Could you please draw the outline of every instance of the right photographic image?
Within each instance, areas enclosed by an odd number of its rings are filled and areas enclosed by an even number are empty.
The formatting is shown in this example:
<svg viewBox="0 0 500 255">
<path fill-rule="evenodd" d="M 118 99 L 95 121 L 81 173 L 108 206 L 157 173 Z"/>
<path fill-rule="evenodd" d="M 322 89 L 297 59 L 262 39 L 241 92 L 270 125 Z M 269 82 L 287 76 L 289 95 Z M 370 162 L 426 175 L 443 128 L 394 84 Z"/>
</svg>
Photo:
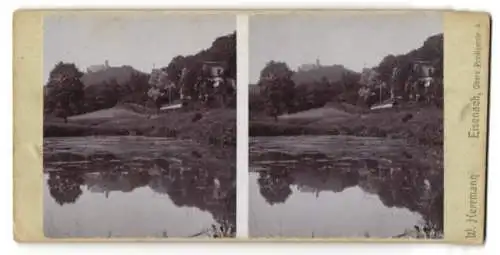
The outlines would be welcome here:
<svg viewBox="0 0 500 255">
<path fill-rule="evenodd" d="M 401 11 L 381 12 L 368 11 L 336 12 L 254 14 L 249 17 L 249 234 L 250 238 L 398 238 L 443 239 L 443 139 L 443 29 L 442 14 L 438 12 L 417 11 L 405 12 Z"/>
</svg>

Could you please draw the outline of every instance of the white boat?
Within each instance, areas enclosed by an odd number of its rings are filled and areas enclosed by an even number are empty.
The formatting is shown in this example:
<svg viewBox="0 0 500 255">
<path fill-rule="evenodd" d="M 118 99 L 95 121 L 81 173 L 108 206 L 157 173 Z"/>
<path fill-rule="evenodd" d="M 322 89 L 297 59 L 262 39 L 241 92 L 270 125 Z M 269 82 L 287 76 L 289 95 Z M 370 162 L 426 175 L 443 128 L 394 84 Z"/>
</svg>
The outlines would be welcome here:
<svg viewBox="0 0 500 255">
<path fill-rule="evenodd" d="M 160 108 L 160 110 L 169 110 L 182 108 L 182 103 L 178 103 L 178 104 L 169 105 L 165 105 Z"/>
<path fill-rule="evenodd" d="M 392 102 L 388 102 L 380 104 L 375 105 L 370 108 L 371 110 L 382 109 L 392 108 L 394 106 L 394 102 L 390 101 Z"/>
<path fill-rule="evenodd" d="M 401 98 L 399 96 L 395 96 L 393 89 L 391 88 L 390 94 L 391 94 L 390 98 L 384 101 L 382 101 L 382 86 L 380 86 L 380 89 L 379 96 L 380 94 L 379 103 L 374 105 L 370 107 L 370 110 L 385 109 L 391 108 L 395 106 L 396 99 L 397 100 Z"/>
</svg>

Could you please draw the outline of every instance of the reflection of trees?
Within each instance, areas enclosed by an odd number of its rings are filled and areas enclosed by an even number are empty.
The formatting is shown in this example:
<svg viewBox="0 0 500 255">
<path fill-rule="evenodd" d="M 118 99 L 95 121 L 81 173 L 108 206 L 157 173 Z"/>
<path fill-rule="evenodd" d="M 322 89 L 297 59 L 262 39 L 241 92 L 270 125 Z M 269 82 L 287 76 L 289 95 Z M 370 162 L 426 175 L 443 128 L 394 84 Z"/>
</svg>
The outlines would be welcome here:
<svg viewBox="0 0 500 255">
<path fill-rule="evenodd" d="M 298 156 L 275 154 L 280 160 L 285 160 L 289 162 L 293 162 L 293 164 L 280 163 L 278 160 L 270 164 L 264 164 L 267 170 L 259 172 L 259 177 L 258 181 L 260 188 L 260 192 L 269 204 L 284 203 L 292 193 L 291 184 L 297 185 L 298 191 L 318 193 L 322 191 L 342 192 L 346 187 L 356 186 L 358 177 L 356 172 L 349 169 L 341 169 L 344 167 L 336 167 L 326 155 L 318 153 L 310 153 Z M 271 160 L 270 155 L 265 155 L 266 159 Z"/>
<path fill-rule="evenodd" d="M 236 170 L 232 167 L 228 167 L 220 169 L 214 169 L 209 165 L 189 165 L 183 164 L 183 166 L 178 168 L 172 167 L 161 175 L 151 180 L 149 185 L 153 191 L 163 194 L 167 194 L 173 203 L 179 207 L 195 207 L 201 210 L 210 212 L 218 223 L 222 225 L 230 225 L 234 234 L 236 230 L 235 226 L 236 216 L 236 189 L 234 183 L 235 179 L 225 173 Z"/>
<path fill-rule="evenodd" d="M 364 179 L 359 184 L 361 188 L 367 191 L 366 185 L 371 185 L 370 193 L 377 194 L 384 205 L 390 207 L 402 207 L 421 214 L 428 225 L 433 225 L 435 229 L 442 231 L 443 218 L 443 193 L 442 172 L 435 172 L 414 162 L 402 163 L 400 167 L 393 169 L 379 169 Z"/>
<path fill-rule="evenodd" d="M 279 202 L 283 203 L 292 194 L 291 185 L 297 185 L 299 191 L 306 192 L 313 192 L 317 194 L 322 191 L 340 192 L 349 187 L 358 186 L 366 192 L 378 195 L 382 203 L 388 207 L 403 207 L 421 214 L 428 225 L 432 225 L 435 230 L 442 231 L 443 225 L 443 171 L 438 167 L 432 168 L 417 159 L 381 158 L 346 160 L 329 158 L 325 155 L 317 154 L 312 155 L 302 154 L 297 156 L 289 155 L 280 155 L 273 160 L 273 155 L 264 155 L 260 157 L 266 161 L 255 160 L 255 164 L 265 167 L 266 171 L 260 171 L 258 182 L 260 186 L 260 192 L 270 205 Z"/>
<path fill-rule="evenodd" d="M 51 195 L 58 204 L 62 205 L 68 203 L 75 203 L 76 201 L 82 193 L 81 186 L 84 182 L 82 176 L 77 173 L 70 173 L 59 172 L 55 173 L 49 173 L 49 178 L 47 182 L 49 187 L 49 191 Z"/>
<path fill-rule="evenodd" d="M 268 172 L 260 172 L 258 181 L 260 188 L 260 192 L 267 202 L 272 205 L 278 203 L 284 203 L 286 200 L 292 193 L 290 186 L 293 182 L 293 180 L 287 172 L 281 172 L 279 167 L 271 167 L 271 170 Z"/>
<path fill-rule="evenodd" d="M 109 162 L 105 165 L 101 162 L 94 167 L 90 166 L 86 169 L 101 170 L 101 172 L 90 172 L 77 175 L 72 171 L 59 172 L 55 174 L 51 173 L 48 181 L 52 197 L 61 204 L 74 201 L 83 193 L 79 186 L 85 184 L 91 192 L 103 193 L 107 196 L 111 191 L 130 192 L 137 188 L 147 186 L 156 193 L 168 195 L 173 204 L 179 207 L 195 207 L 201 210 L 210 212 L 218 223 L 231 226 L 233 234 L 235 233 L 236 205 L 235 168 L 226 162 L 217 161 L 217 166 L 212 162 L 206 162 L 201 159 L 195 160 L 191 158 L 185 159 L 176 158 L 175 161 L 170 162 L 165 158 L 160 159 L 128 162 Z M 68 164 L 73 169 L 74 165 Z"/>
</svg>

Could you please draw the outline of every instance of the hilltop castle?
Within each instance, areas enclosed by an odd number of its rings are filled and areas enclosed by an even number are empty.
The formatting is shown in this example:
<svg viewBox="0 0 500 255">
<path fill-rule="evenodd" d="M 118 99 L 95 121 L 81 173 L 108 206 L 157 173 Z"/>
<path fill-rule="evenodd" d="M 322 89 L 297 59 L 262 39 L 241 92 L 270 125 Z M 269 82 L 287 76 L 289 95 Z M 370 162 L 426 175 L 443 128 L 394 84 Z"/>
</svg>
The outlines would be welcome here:
<svg viewBox="0 0 500 255">
<path fill-rule="evenodd" d="M 96 72 L 105 70 L 109 68 L 110 68 L 108 60 L 105 60 L 105 61 L 104 65 L 94 65 L 90 66 L 87 68 L 87 72 Z"/>
<path fill-rule="evenodd" d="M 298 71 L 308 71 L 314 69 L 320 68 L 321 66 L 319 58 L 317 58 L 315 64 L 304 64 L 298 67 Z"/>
</svg>

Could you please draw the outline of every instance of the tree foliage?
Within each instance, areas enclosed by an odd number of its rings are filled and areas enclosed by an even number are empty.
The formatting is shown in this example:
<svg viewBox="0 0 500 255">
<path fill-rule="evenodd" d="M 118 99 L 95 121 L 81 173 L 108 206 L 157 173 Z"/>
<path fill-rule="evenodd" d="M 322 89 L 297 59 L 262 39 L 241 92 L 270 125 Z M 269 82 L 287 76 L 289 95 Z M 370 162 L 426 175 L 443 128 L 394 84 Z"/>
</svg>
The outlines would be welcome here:
<svg viewBox="0 0 500 255">
<path fill-rule="evenodd" d="M 85 112 L 90 112 L 102 109 L 110 108 L 120 103 L 131 103 L 143 105 L 147 104 L 149 100 L 147 93 L 149 86 L 149 75 L 138 71 L 135 71 L 129 80 L 123 84 L 118 83 L 117 79 L 111 79 L 108 81 L 103 81 L 98 84 L 93 84 L 85 88 Z"/>
<path fill-rule="evenodd" d="M 435 70 L 433 77 L 437 82 L 436 87 L 437 91 L 442 91 L 443 63 L 443 33 L 431 36 L 425 40 L 422 46 L 407 53 L 395 56 L 393 55 L 389 55 L 384 58 L 375 69 L 380 75 L 381 80 L 388 83 L 393 83 L 395 91 L 403 91 L 405 83 L 412 75 L 412 64 L 416 61 L 428 61 Z M 393 73 L 394 68 L 399 69 L 397 74 L 394 78 Z"/>
<path fill-rule="evenodd" d="M 226 71 L 225 76 L 229 78 L 236 79 L 236 31 L 228 35 L 216 38 L 210 47 L 192 55 L 185 56 L 179 55 L 173 58 L 167 66 L 161 69 L 166 71 L 170 80 L 176 85 L 177 91 L 179 91 L 181 84 L 183 85 L 186 93 L 194 98 L 195 86 L 198 81 L 198 77 L 203 75 L 202 69 L 204 61 L 211 61 L 225 63 Z M 181 80 L 181 73 L 184 68 L 188 71 L 182 82 Z"/>
<path fill-rule="evenodd" d="M 65 118 L 70 115 L 80 113 L 83 111 L 84 91 L 84 86 L 80 79 L 83 74 L 73 63 L 58 62 L 54 67 L 50 73 L 45 89 L 44 102 L 44 108 L 45 112 L 54 114 Z"/>
<path fill-rule="evenodd" d="M 261 71 L 260 74 L 260 78 L 261 80 L 267 78 L 287 79 L 291 79 L 293 72 L 288 66 L 286 63 L 282 62 L 274 61 L 269 61 Z"/>
<path fill-rule="evenodd" d="M 291 78 L 293 73 L 286 63 L 281 62 L 269 61 L 261 72 L 261 77 L 258 84 L 260 88 L 261 94 L 264 99 L 266 106 L 269 115 L 276 117 L 280 114 L 291 111 L 294 106 L 295 88 L 295 84 Z"/>
<path fill-rule="evenodd" d="M 413 74 L 412 67 L 414 62 L 423 60 L 429 62 L 435 70 L 433 77 L 436 82 L 434 87 L 442 101 L 443 77 L 443 34 L 437 34 L 426 39 L 421 47 L 400 55 L 389 55 L 383 58 L 381 62 L 373 68 L 367 68 L 360 73 L 349 70 L 340 65 L 322 66 L 307 70 L 292 71 L 285 62 L 271 61 L 261 70 L 259 88 L 260 94 L 250 93 L 250 111 L 264 111 L 260 105 L 265 102 L 273 109 L 272 114 L 301 111 L 321 107 L 330 101 L 340 101 L 355 105 L 360 104 L 367 107 L 367 102 L 362 102 L 358 93 L 363 85 L 371 88 L 379 101 L 379 90 L 373 88 L 382 84 L 388 84 L 382 90 L 383 100 L 390 98 L 390 87 L 393 86 L 396 93 L 404 93 L 404 86 Z M 289 76 L 297 86 L 284 86 Z M 276 77 L 273 79 L 264 79 L 268 77 Z"/>
<path fill-rule="evenodd" d="M 44 89 L 45 93 L 44 100 L 44 107 L 46 113 L 55 115 L 61 117 L 65 117 L 112 107 L 119 103 L 132 103 L 144 105 L 148 100 L 146 93 L 149 87 L 149 75 L 138 71 L 134 69 L 127 79 L 111 76 L 105 73 L 98 74 L 107 79 L 95 79 L 96 73 L 93 73 L 93 79 L 86 79 L 94 82 L 85 86 L 82 81 L 85 74 L 79 70 L 74 64 L 59 62 L 50 73 L 48 82 Z M 117 73 L 115 68 L 112 73 Z M 127 70 L 131 69 L 127 66 Z"/>
<path fill-rule="evenodd" d="M 147 93 L 150 88 L 149 80 L 150 75 L 139 71 L 130 66 L 112 67 L 98 72 L 88 73 L 83 73 L 72 63 L 58 62 L 50 73 L 47 83 L 44 87 L 44 108 L 46 113 L 58 115 L 63 117 L 112 107 L 120 103 L 130 103 L 153 106 Z M 218 61 L 226 63 L 226 77 L 236 79 L 236 32 L 232 33 L 215 39 L 211 46 L 193 55 L 184 56 L 180 55 L 173 58 L 169 64 L 161 69 L 167 72 L 168 78 L 166 82 L 176 84 L 176 88 L 170 91 L 162 100 L 175 100 L 179 98 L 181 72 L 185 67 L 188 71 L 184 81 L 189 94 L 195 94 L 195 87 L 201 74 L 203 61 Z"/>
</svg>

